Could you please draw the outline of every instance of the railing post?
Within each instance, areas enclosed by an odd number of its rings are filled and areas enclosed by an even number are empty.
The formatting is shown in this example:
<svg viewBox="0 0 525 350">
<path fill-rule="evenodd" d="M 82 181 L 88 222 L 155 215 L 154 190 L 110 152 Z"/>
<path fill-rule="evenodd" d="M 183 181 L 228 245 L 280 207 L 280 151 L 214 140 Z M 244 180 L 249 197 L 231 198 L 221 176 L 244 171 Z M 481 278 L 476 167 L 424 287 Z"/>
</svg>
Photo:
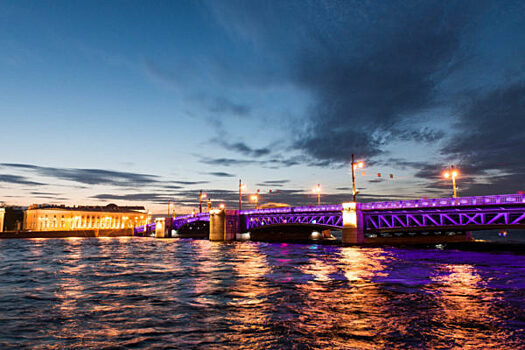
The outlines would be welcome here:
<svg viewBox="0 0 525 350">
<path fill-rule="evenodd" d="M 357 208 L 357 203 L 353 202 L 343 203 L 342 218 L 343 216 L 342 243 L 345 244 L 359 244 L 364 243 L 363 216 L 361 210 Z"/>
</svg>

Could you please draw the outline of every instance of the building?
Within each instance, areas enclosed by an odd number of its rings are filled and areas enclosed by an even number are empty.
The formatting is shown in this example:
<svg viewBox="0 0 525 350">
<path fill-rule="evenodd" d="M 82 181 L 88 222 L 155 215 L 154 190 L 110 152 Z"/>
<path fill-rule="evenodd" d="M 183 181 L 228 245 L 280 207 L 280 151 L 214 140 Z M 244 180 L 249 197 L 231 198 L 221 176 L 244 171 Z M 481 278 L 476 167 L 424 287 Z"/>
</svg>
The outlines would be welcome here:
<svg viewBox="0 0 525 350">
<path fill-rule="evenodd" d="M 114 204 L 110 204 L 106 206 L 78 206 L 70 207 L 54 205 L 34 205 L 29 207 L 24 214 L 24 230 L 33 231 L 59 231 L 78 230 L 101 229 L 115 229 L 132 228 L 146 224 L 150 221 L 151 217 L 146 211 L 144 207 L 118 206 Z"/>
<path fill-rule="evenodd" d="M 0 232 L 3 232 L 4 222 L 5 210 L 4 208 L 0 208 Z"/>
<path fill-rule="evenodd" d="M 18 231 L 22 230 L 23 221 L 24 217 L 24 211 L 28 208 L 24 207 L 11 206 L 7 206 L 1 209 L 4 209 L 3 216 L 3 225 L 0 229 L 0 231 L 6 232 L 7 231 Z"/>
</svg>

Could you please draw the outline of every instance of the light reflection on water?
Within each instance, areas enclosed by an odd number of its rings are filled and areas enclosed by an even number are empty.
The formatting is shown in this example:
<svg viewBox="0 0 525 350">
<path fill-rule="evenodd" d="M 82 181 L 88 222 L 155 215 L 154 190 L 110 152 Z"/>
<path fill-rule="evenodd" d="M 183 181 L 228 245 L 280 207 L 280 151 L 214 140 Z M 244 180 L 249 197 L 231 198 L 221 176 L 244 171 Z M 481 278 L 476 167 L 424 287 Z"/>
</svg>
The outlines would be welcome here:
<svg viewBox="0 0 525 350">
<path fill-rule="evenodd" d="M 517 349 L 524 345 L 525 256 L 520 255 L 431 250 L 412 250 L 388 248 L 365 248 L 273 243 L 216 243 L 202 240 L 131 238 L 83 238 L 72 239 L 0 240 L 0 348 L 44 348 L 49 349 L 122 347 L 145 348 L 337 348 L 360 349 L 391 348 L 472 348 Z"/>
</svg>

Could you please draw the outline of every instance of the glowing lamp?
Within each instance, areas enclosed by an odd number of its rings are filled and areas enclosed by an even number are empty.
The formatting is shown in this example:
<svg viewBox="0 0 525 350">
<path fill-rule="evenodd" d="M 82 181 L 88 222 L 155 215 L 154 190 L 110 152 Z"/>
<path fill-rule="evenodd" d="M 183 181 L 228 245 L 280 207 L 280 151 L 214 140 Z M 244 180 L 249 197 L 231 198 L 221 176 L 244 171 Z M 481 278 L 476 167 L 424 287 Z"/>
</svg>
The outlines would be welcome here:
<svg viewBox="0 0 525 350">
<path fill-rule="evenodd" d="M 448 178 L 447 179 L 450 177 L 450 173 L 448 172 L 444 172 L 443 174 L 444 178 Z"/>
<path fill-rule="evenodd" d="M 225 208 L 225 205 L 224 204 L 220 204 L 219 207 L 221 210 Z"/>
</svg>

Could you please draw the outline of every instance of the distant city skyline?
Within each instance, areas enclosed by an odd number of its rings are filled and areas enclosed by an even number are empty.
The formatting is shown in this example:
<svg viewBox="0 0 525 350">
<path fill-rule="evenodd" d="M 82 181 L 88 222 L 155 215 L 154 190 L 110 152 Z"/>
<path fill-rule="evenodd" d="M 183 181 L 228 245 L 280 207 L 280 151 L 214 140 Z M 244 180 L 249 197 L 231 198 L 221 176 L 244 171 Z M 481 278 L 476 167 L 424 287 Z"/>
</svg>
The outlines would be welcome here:
<svg viewBox="0 0 525 350">
<path fill-rule="evenodd" d="M 201 188 L 216 204 L 223 203 L 236 209 L 239 178 L 248 186 L 247 193 L 261 190 L 261 202 L 282 202 L 298 205 L 318 203 L 312 188 L 321 184 L 321 203 L 351 201 L 350 159 L 352 152 L 367 165 L 356 174 L 361 201 L 451 196 L 452 186 L 441 174 L 452 164 L 459 168 L 458 196 L 512 193 L 525 190 L 525 165 L 522 158 L 525 147 L 525 4 L 520 1 L 401 1 L 366 3 L 355 1 L 175 1 L 1 1 L 0 10 L 0 120 L 2 127 L 0 167 L 0 204 L 25 205 L 40 203 L 102 205 L 144 205 L 155 214 L 166 213 L 169 201 L 175 203 L 175 213 L 186 213 L 198 208 Z"/>
</svg>

